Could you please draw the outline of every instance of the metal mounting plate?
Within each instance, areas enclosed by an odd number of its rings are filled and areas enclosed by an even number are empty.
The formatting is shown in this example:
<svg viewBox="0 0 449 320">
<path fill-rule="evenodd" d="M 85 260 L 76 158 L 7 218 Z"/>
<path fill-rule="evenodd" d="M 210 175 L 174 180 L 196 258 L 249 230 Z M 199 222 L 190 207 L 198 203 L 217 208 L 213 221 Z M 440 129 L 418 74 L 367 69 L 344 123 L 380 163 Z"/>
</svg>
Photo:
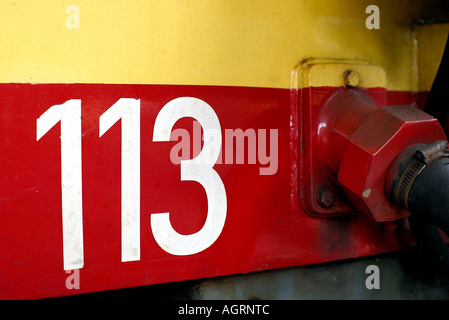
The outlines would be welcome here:
<svg viewBox="0 0 449 320">
<path fill-rule="evenodd" d="M 331 150 L 323 150 L 321 144 L 321 131 L 326 124 L 322 121 L 323 117 L 331 116 L 332 111 L 327 104 L 329 100 L 339 93 L 350 90 L 356 90 L 373 102 L 377 106 L 383 106 L 387 103 L 386 76 L 384 70 L 380 67 L 361 61 L 331 60 L 307 60 L 298 67 L 292 81 L 292 87 L 298 89 L 298 124 L 299 134 L 298 141 L 299 145 L 298 166 L 298 198 L 302 209 L 312 216 L 325 217 L 356 214 L 359 212 L 354 209 L 337 182 L 337 174 L 329 167 L 324 159 L 323 154 Z M 355 82 L 345 79 L 348 70 L 354 71 L 357 77 Z"/>
</svg>

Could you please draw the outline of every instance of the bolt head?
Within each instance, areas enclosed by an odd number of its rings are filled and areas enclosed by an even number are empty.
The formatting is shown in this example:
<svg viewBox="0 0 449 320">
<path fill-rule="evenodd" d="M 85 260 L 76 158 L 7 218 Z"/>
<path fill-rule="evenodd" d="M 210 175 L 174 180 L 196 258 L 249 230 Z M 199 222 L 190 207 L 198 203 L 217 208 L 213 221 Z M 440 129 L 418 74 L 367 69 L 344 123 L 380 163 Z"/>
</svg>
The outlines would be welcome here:
<svg viewBox="0 0 449 320">
<path fill-rule="evenodd" d="M 320 206 L 324 208 L 328 208 L 330 207 L 334 204 L 335 198 L 334 193 L 331 191 L 327 189 L 322 188 L 318 190 L 317 196 L 317 200 Z"/>
<path fill-rule="evenodd" d="M 353 70 L 348 70 L 344 72 L 343 77 L 344 82 L 347 87 L 356 87 L 359 85 L 360 81 L 360 76 L 358 72 Z"/>
</svg>

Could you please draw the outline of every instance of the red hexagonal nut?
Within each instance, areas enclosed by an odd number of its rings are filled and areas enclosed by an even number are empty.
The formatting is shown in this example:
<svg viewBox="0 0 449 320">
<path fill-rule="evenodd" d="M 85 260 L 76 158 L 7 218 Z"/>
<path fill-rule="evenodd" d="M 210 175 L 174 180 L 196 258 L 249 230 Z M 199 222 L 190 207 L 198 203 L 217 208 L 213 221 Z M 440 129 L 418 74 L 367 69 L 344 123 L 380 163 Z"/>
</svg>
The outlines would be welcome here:
<svg viewBox="0 0 449 320">
<path fill-rule="evenodd" d="M 367 118 L 354 132 L 349 138 L 345 148 L 338 174 L 338 179 L 348 197 L 356 208 L 369 216 L 378 222 L 391 221 L 406 217 L 410 214 L 388 199 L 386 195 L 386 177 L 389 169 L 398 155 L 406 148 L 412 145 L 422 143 L 428 144 L 437 140 L 446 140 L 443 130 L 436 119 L 416 108 L 409 106 L 387 106 L 378 109 Z"/>
</svg>

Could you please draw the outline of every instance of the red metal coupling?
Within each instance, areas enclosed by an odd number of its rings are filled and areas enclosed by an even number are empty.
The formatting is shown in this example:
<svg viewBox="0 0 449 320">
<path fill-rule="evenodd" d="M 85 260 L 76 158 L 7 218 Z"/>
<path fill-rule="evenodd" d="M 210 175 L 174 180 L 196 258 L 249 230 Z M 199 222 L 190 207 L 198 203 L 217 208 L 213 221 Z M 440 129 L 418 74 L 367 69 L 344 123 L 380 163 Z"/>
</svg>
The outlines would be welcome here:
<svg viewBox="0 0 449 320">
<path fill-rule="evenodd" d="M 377 107 L 361 89 L 352 88 L 338 92 L 322 106 L 319 135 L 319 141 L 322 157 L 330 170 L 337 176 L 337 180 L 352 204 L 355 208 L 379 222 L 393 221 L 408 216 L 409 212 L 387 198 L 386 183 L 389 170 L 395 160 L 406 148 L 418 144 L 428 144 L 438 140 L 446 140 L 444 133 L 437 119 L 414 107 L 402 105 Z"/>
</svg>

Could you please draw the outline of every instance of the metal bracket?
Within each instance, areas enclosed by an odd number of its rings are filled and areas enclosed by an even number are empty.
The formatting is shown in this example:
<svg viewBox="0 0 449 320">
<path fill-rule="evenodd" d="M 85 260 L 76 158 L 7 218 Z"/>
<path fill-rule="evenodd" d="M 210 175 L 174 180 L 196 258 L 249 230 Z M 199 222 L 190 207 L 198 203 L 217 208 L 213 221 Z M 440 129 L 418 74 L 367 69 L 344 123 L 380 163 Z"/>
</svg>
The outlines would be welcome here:
<svg viewBox="0 0 449 320">
<path fill-rule="evenodd" d="M 353 207 L 338 183 L 336 175 L 323 158 L 323 153 L 333 151 L 323 149 L 321 134 L 326 125 L 322 117 L 333 117 L 338 110 L 332 110 L 332 106 L 328 104 L 329 100 L 339 93 L 346 91 L 357 92 L 374 102 L 378 106 L 386 105 L 386 75 L 382 68 L 363 61 L 333 60 L 307 60 L 301 64 L 292 80 L 292 88 L 298 88 L 298 95 L 299 141 L 298 178 L 300 185 L 298 199 L 303 210 L 314 217 L 331 217 L 341 215 L 349 215 L 359 213 Z"/>
</svg>

